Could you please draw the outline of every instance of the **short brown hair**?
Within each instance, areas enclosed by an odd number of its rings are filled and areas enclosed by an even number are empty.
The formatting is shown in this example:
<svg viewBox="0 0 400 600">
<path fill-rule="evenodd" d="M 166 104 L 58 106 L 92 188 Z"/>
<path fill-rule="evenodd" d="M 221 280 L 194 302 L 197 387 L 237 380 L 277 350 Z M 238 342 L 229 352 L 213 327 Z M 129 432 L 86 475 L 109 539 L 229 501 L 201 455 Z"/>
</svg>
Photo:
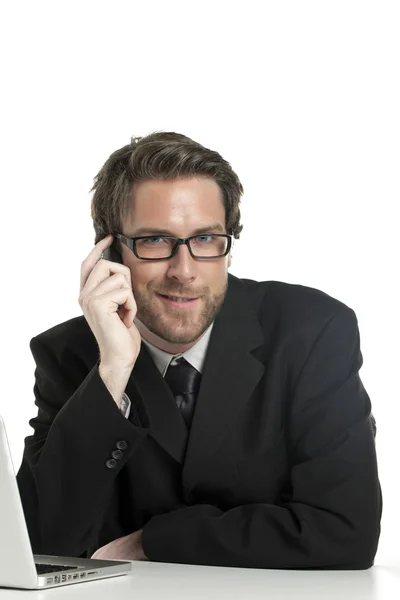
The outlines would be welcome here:
<svg viewBox="0 0 400 600">
<path fill-rule="evenodd" d="M 201 176 L 214 179 L 221 189 L 225 210 L 226 232 L 238 239 L 243 227 L 240 223 L 240 196 L 244 193 L 241 182 L 229 163 L 218 153 L 205 147 L 184 135 L 173 132 L 154 132 L 144 137 L 132 137 L 130 143 L 112 153 L 94 178 L 94 184 L 90 191 L 94 191 L 91 203 L 91 211 L 95 232 L 95 244 L 109 234 L 119 232 L 131 205 L 131 194 L 134 183 L 155 180 L 170 180 Z"/>
</svg>

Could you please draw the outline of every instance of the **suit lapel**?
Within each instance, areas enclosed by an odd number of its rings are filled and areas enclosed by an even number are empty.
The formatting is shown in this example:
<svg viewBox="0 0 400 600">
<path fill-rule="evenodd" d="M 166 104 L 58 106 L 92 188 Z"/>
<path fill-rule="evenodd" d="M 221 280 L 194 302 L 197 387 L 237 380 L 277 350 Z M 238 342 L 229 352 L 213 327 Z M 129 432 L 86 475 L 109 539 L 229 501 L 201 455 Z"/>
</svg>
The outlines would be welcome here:
<svg viewBox="0 0 400 600">
<path fill-rule="evenodd" d="M 264 366 L 250 352 L 264 343 L 264 338 L 255 312 L 250 303 L 245 286 L 237 278 L 228 273 L 228 291 L 223 305 L 215 320 L 204 365 L 203 373 L 188 443 L 182 475 L 182 482 L 187 495 L 198 481 L 207 477 L 207 472 L 203 472 L 203 464 L 208 470 L 209 461 L 217 452 L 225 434 L 235 422 L 238 413 L 248 400 L 265 371 Z"/>
<path fill-rule="evenodd" d="M 206 355 L 199 392 L 191 428 L 189 435 L 170 388 L 157 368 L 145 344 L 141 344 L 141 349 L 126 390 L 127 396 L 134 400 L 138 393 L 143 398 L 149 419 L 149 434 L 183 467 L 182 478 L 186 493 L 194 486 L 197 480 L 207 475 L 202 473 L 202 465 L 217 452 L 225 434 L 234 422 L 237 414 L 249 398 L 264 372 L 264 366 L 250 352 L 264 343 L 264 338 L 255 312 L 250 303 L 246 289 L 239 279 L 228 273 L 228 290 L 223 304 L 215 320 Z"/>
<path fill-rule="evenodd" d="M 156 366 L 145 344 L 142 343 L 140 351 L 125 390 L 132 404 L 129 420 L 134 423 L 134 413 L 139 402 L 149 419 L 149 433 L 158 443 L 164 449 L 179 463 L 183 464 L 188 437 L 188 432 L 171 390 Z M 86 370 L 82 374 L 82 378 L 87 374 L 87 370 L 93 369 L 93 365 L 99 366 L 98 347 L 95 338 L 84 316 L 79 318 L 85 333 L 80 340 L 80 349 L 82 356 L 82 360 L 86 365 Z"/>
<path fill-rule="evenodd" d="M 128 382 L 126 392 L 129 398 L 134 399 L 138 392 L 144 400 L 145 408 L 149 418 L 149 433 L 177 462 L 183 463 L 187 440 L 188 432 L 171 390 L 155 364 L 146 346 L 142 342 L 140 352 L 130 378 Z"/>
</svg>

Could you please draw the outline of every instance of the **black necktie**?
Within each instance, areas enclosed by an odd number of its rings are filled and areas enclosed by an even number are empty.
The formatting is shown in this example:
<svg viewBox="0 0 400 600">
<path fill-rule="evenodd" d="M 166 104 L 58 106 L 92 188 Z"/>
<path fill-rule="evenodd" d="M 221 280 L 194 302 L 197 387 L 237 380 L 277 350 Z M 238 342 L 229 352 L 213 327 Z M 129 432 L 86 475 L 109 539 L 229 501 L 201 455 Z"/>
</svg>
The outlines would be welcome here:
<svg viewBox="0 0 400 600">
<path fill-rule="evenodd" d="M 187 427 L 189 429 L 192 421 L 197 395 L 201 379 L 201 374 L 181 356 L 177 361 L 175 365 L 170 364 L 165 375 L 165 379 L 172 391 L 174 395 L 177 405 L 180 410 Z"/>
</svg>

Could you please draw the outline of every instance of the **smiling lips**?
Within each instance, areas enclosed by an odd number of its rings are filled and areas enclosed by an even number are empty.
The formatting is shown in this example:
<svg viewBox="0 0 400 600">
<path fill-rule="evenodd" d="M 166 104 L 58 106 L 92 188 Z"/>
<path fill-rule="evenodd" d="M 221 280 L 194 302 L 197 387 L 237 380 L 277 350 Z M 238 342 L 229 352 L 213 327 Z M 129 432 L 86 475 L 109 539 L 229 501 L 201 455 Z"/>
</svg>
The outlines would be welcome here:
<svg viewBox="0 0 400 600">
<path fill-rule="evenodd" d="M 166 297 L 171 300 L 176 301 L 188 301 L 193 300 L 196 298 L 194 297 L 184 297 L 172 295 L 164 295 L 162 296 Z"/>
<path fill-rule="evenodd" d="M 165 297 L 167 297 L 170 299 L 178 300 L 182 299 L 187 300 L 193 300 L 197 298 L 198 297 L 190 296 L 185 296 L 170 294 L 158 294 Z"/>
<path fill-rule="evenodd" d="M 184 298 L 173 296 L 168 296 L 160 294 L 158 294 L 164 301 L 171 305 L 179 307 L 186 307 L 193 306 L 199 298 Z"/>
</svg>

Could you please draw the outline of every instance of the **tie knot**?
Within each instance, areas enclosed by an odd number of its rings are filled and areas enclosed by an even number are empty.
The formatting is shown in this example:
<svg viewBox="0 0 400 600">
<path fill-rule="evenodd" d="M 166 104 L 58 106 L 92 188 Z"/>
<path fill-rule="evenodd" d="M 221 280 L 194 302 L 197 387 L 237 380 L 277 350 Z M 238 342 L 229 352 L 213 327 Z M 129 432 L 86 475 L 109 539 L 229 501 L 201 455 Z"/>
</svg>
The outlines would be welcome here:
<svg viewBox="0 0 400 600">
<path fill-rule="evenodd" d="M 174 365 L 170 364 L 165 375 L 165 379 L 172 391 L 174 395 L 179 394 L 197 393 L 200 383 L 201 375 L 191 364 L 186 361 L 184 357 L 180 357 Z"/>
</svg>

